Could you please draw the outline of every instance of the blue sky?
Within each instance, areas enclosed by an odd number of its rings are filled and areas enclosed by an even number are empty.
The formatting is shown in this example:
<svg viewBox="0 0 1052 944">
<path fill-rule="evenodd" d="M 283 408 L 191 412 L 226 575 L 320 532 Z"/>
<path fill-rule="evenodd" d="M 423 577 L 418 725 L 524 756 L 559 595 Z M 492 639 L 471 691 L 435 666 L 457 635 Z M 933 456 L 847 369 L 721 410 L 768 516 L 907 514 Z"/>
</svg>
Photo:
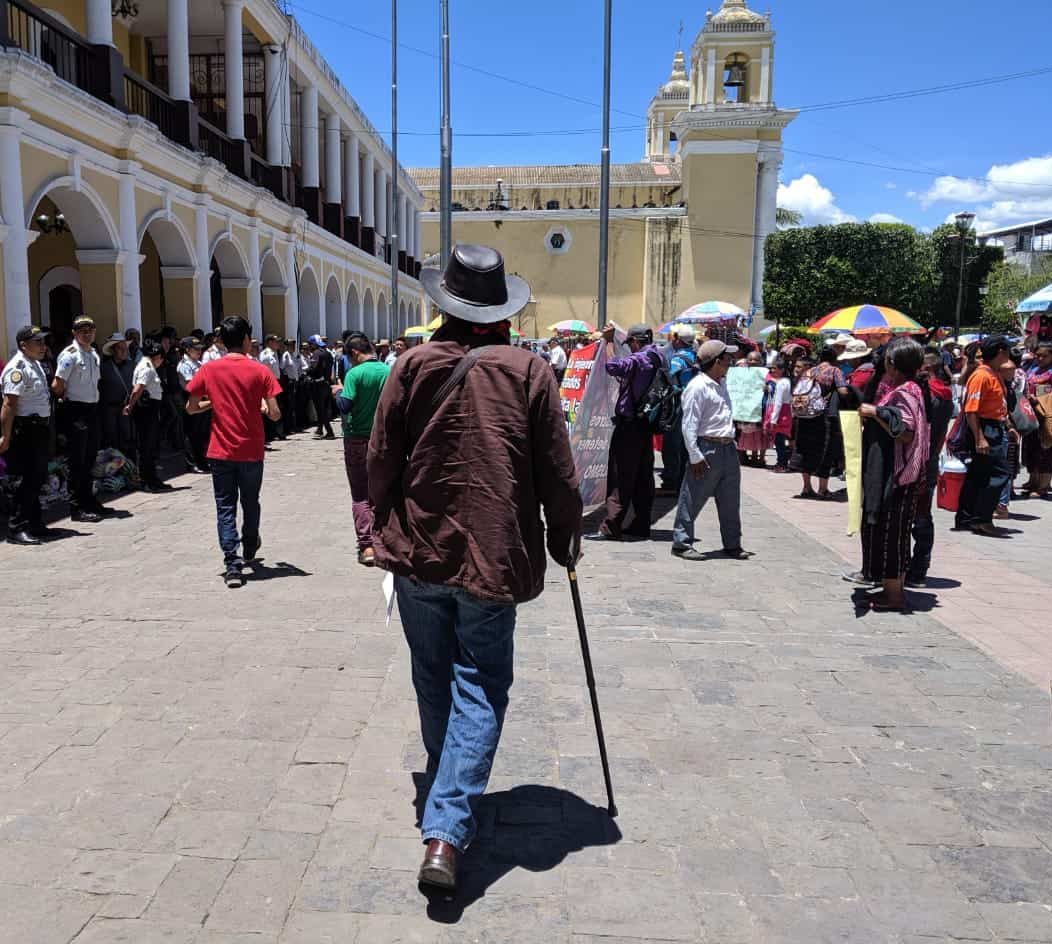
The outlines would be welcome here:
<svg viewBox="0 0 1052 944">
<path fill-rule="evenodd" d="M 1032 78 L 902 101 L 801 114 L 786 132 L 780 203 L 802 210 L 808 223 L 895 218 L 929 229 L 963 208 L 977 212 L 980 228 L 1052 215 L 1052 73 Z M 776 30 L 775 97 L 780 107 L 795 107 L 979 79 L 1052 66 L 1052 49 L 1026 39 L 1052 36 L 1052 1 L 1025 0 L 996 4 L 974 0 L 865 0 L 770 0 Z M 455 66 L 452 75 L 454 162 L 459 165 L 597 162 L 599 157 L 603 3 L 599 0 L 531 0 L 527 3 L 474 0 L 450 0 L 453 60 L 484 72 Z M 614 0 L 612 153 L 615 163 L 641 159 L 644 115 L 657 86 L 667 78 L 681 20 L 687 48 L 704 22 L 705 3 L 660 4 Z M 288 5 L 379 130 L 390 128 L 389 45 L 367 33 L 390 36 L 389 3 L 349 4 L 344 0 L 288 0 Z M 406 166 L 438 164 L 438 1 L 400 0 L 400 42 L 429 54 L 400 48 L 400 158 Z M 577 102 L 483 74 L 492 72 L 584 101 Z M 855 165 L 813 156 L 823 155 L 894 166 L 908 171 Z"/>
</svg>

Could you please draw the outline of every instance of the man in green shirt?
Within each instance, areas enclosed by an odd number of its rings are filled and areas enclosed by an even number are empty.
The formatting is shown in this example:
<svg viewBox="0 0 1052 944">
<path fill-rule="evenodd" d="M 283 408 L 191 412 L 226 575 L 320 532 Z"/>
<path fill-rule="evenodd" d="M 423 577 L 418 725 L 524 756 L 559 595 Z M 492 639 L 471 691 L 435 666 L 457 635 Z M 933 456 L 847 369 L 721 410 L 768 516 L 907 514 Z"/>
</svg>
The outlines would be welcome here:
<svg viewBox="0 0 1052 944">
<path fill-rule="evenodd" d="M 366 462 L 368 446 L 378 402 L 385 382 L 391 369 L 379 360 L 369 339 L 363 335 L 351 335 L 344 345 L 344 353 L 351 365 L 344 378 L 343 386 L 333 385 L 333 391 L 342 421 L 345 465 L 352 496 L 352 510 L 359 548 L 358 561 L 365 566 L 375 566 L 372 536 L 373 508 L 369 498 L 369 487 Z"/>
</svg>

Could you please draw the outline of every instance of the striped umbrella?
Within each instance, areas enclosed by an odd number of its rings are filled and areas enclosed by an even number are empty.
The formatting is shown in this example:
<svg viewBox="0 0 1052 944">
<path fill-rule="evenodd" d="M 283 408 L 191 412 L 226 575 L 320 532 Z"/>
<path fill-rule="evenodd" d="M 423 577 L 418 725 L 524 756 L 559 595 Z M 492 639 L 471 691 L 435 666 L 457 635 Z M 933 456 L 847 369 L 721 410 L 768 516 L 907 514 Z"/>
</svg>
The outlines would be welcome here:
<svg viewBox="0 0 1052 944">
<path fill-rule="evenodd" d="M 857 336 L 892 333 L 897 334 L 923 333 L 926 329 L 910 317 L 892 308 L 867 304 L 840 309 L 820 318 L 809 327 L 813 331 L 834 330 L 850 333 Z"/>
<path fill-rule="evenodd" d="M 722 322 L 733 321 L 740 317 L 744 317 L 745 313 L 742 309 L 731 303 L 720 301 L 707 301 L 690 307 L 674 319 L 674 323 L 691 324 L 712 324 Z"/>
<path fill-rule="evenodd" d="M 561 321 L 547 327 L 547 331 L 562 333 L 589 334 L 595 330 L 593 326 L 582 320 L 575 319 Z"/>
<path fill-rule="evenodd" d="M 430 338 L 432 333 L 433 333 L 429 325 L 419 325 L 407 329 L 404 333 L 404 337 L 409 338 Z"/>
</svg>

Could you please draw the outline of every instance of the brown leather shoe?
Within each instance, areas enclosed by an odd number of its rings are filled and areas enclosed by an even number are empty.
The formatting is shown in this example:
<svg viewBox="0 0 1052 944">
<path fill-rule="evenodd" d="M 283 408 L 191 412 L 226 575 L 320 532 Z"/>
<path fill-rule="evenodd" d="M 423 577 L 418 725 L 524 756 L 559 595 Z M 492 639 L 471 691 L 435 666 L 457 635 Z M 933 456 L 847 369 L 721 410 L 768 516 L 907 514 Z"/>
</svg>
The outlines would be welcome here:
<svg viewBox="0 0 1052 944">
<path fill-rule="evenodd" d="M 456 889 L 458 852 L 454 846 L 441 840 L 434 839 L 428 842 L 424 860 L 421 866 L 418 876 L 418 882 L 451 891 Z"/>
</svg>

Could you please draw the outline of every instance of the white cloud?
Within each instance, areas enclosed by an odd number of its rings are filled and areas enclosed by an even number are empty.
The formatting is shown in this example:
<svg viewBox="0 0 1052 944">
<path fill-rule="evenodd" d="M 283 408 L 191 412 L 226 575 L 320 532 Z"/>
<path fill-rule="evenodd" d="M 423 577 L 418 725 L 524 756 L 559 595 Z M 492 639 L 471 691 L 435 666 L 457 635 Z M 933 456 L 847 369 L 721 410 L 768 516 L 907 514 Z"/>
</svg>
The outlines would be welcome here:
<svg viewBox="0 0 1052 944">
<path fill-rule="evenodd" d="M 869 217 L 868 222 L 873 223 L 903 223 L 904 221 L 895 215 L 888 213 L 878 212 L 880 213 L 875 213 Z"/>
<path fill-rule="evenodd" d="M 949 176 L 938 177 L 926 192 L 908 194 L 921 202 L 925 208 L 937 203 L 950 203 L 956 205 L 955 214 L 962 208 L 974 209 L 977 214 L 976 229 L 980 232 L 1052 215 L 1052 155 L 1028 158 L 1013 163 L 992 166 L 984 178 L 978 179 Z"/>
<path fill-rule="evenodd" d="M 885 188 L 889 190 L 897 190 L 897 183 L 890 181 L 885 183 Z"/>
<path fill-rule="evenodd" d="M 804 225 L 834 224 L 855 222 L 856 218 L 846 213 L 837 206 L 832 192 L 823 186 L 813 174 L 806 173 L 787 184 L 779 184 L 777 202 L 778 206 L 793 210 L 802 214 Z"/>
</svg>

